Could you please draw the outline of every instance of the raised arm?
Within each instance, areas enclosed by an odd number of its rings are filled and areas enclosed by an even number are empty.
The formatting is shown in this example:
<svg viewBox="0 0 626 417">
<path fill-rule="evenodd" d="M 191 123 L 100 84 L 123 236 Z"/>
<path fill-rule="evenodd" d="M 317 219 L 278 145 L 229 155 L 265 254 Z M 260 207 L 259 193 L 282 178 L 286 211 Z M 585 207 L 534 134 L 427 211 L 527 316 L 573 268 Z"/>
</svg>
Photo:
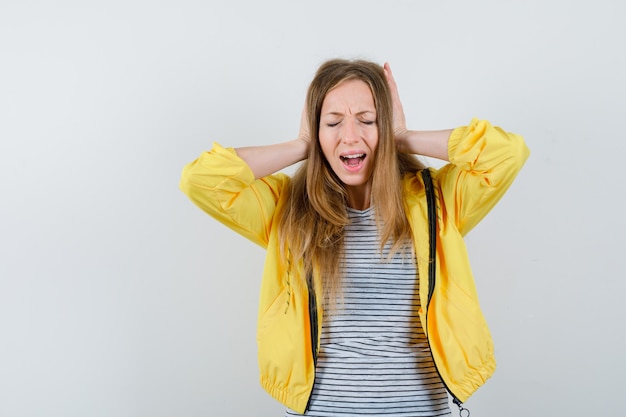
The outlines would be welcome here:
<svg viewBox="0 0 626 417">
<path fill-rule="evenodd" d="M 297 139 L 273 145 L 246 147 L 235 149 L 223 147 L 216 143 L 210 151 L 202 153 L 199 158 L 184 167 L 181 178 L 180 188 L 198 207 L 222 223 L 265 248 L 269 239 L 272 217 L 277 205 L 279 196 L 289 179 L 285 174 L 270 175 L 307 157 L 308 141 L 308 130 L 304 119 Z"/>
<path fill-rule="evenodd" d="M 432 131 L 412 131 L 407 129 L 405 119 L 396 84 L 388 64 L 384 64 L 384 70 L 391 90 L 394 116 L 394 132 L 398 151 L 432 157 L 451 162 L 436 171 L 435 177 L 442 194 L 442 200 L 461 234 L 465 235 L 483 218 L 504 194 L 527 159 L 529 152 L 522 137 L 493 126 L 488 121 L 473 119 L 469 125 L 450 130 Z"/>
</svg>

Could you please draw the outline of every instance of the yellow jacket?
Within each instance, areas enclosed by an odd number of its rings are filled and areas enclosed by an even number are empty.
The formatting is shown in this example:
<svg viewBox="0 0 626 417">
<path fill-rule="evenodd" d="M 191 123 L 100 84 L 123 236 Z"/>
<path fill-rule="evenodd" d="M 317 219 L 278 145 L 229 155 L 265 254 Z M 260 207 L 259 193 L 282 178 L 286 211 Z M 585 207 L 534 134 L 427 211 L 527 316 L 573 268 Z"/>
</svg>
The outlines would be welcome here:
<svg viewBox="0 0 626 417">
<path fill-rule="evenodd" d="M 419 315 L 428 339 L 435 363 L 443 381 L 453 397 L 463 402 L 493 374 L 496 366 L 491 335 L 481 311 L 463 237 L 482 219 L 505 193 L 530 153 L 521 136 L 505 132 L 487 122 L 474 119 L 469 126 L 454 129 L 448 143 L 449 164 L 431 172 L 435 187 L 437 220 L 436 279 L 434 288 L 429 288 L 429 240 L 427 204 L 422 176 L 417 173 L 405 177 L 403 182 L 406 205 L 413 235 L 418 268 L 421 308 Z M 257 335 L 260 381 L 265 390 L 281 403 L 301 413 L 305 411 L 315 379 L 315 355 L 322 326 L 323 311 L 309 296 L 306 280 L 302 276 L 302 264 L 296 260 L 281 261 L 274 213 L 284 202 L 282 191 L 290 180 L 288 176 L 280 173 L 256 180 L 251 170 L 233 149 L 226 149 L 215 143 L 213 149 L 185 167 L 183 171 L 180 187 L 197 206 L 221 222 L 267 250 L 260 294 Z"/>
</svg>

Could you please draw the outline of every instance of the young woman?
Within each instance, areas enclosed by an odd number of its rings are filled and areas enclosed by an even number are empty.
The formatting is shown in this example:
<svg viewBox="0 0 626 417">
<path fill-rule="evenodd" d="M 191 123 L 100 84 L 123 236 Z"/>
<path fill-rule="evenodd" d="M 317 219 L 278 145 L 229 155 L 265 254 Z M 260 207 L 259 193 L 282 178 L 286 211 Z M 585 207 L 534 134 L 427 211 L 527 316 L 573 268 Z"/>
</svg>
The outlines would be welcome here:
<svg viewBox="0 0 626 417">
<path fill-rule="evenodd" d="M 391 68 L 364 61 L 331 60 L 320 67 L 309 88 L 298 139 L 280 144 L 232 149 L 217 145 L 184 168 L 180 188 L 202 209 L 237 232 L 267 249 L 260 299 L 257 335 L 261 385 L 288 408 L 287 415 L 328 416 L 449 416 L 447 391 L 462 411 L 462 404 L 495 370 L 492 339 L 481 312 L 463 238 L 500 199 L 521 168 L 529 153 L 522 138 L 479 120 L 453 130 L 431 131 L 408 130 Z M 439 170 L 425 169 L 414 155 L 422 155 L 450 161 Z M 293 178 L 277 171 L 304 160 Z"/>
</svg>

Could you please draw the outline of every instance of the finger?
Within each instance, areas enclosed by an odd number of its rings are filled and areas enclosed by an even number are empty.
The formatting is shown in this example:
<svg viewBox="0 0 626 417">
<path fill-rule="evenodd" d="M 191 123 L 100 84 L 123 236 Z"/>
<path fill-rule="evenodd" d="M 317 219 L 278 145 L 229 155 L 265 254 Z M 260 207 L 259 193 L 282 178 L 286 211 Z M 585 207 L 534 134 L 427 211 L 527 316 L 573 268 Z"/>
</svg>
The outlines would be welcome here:
<svg viewBox="0 0 626 417">
<path fill-rule="evenodd" d="M 385 62 L 384 67 L 384 71 L 390 90 L 391 95 L 394 102 L 394 106 L 401 106 L 400 101 L 399 91 L 389 64 Z"/>
<path fill-rule="evenodd" d="M 389 63 L 385 62 L 383 66 L 384 71 L 390 90 L 391 97 L 392 101 L 394 130 L 396 133 L 406 130 L 406 122 L 403 107 L 400 98 L 398 90 L 397 85 L 393 76 Z"/>
<path fill-rule="evenodd" d="M 303 107 L 300 120 L 299 137 L 307 141 L 308 143 L 310 137 L 309 128 L 308 115 L 306 103 L 305 103 L 304 107 Z"/>
<path fill-rule="evenodd" d="M 386 62 L 383 67 L 386 78 L 389 85 L 394 107 L 401 106 L 399 94 L 397 85 L 393 76 L 389 63 Z"/>
<path fill-rule="evenodd" d="M 383 67 L 384 71 L 384 73 L 389 84 L 393 89 L 397 89 L 397 86 L 390 66 L 388 62 L 385 62 Z"/>
</svg>

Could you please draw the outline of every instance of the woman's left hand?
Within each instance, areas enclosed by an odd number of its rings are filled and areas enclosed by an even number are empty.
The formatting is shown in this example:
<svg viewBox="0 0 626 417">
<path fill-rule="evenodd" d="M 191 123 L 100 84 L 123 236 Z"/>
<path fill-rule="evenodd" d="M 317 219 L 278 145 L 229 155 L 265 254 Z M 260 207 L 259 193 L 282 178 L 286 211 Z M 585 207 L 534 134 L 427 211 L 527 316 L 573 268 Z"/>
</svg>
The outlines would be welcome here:
<svg viewBox="0 0 626 417">
<path fill-rule="evenodd" d="M 393 126 L 394 136 L 397 142 L 405 136 L 408 132 L 404 111 L 399 95 L 397 85 L 393 76 L 389 63 L 384 63 L 383 69 L 390 88 L 392 101 L 393 117 Z"/>
</svg>

